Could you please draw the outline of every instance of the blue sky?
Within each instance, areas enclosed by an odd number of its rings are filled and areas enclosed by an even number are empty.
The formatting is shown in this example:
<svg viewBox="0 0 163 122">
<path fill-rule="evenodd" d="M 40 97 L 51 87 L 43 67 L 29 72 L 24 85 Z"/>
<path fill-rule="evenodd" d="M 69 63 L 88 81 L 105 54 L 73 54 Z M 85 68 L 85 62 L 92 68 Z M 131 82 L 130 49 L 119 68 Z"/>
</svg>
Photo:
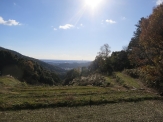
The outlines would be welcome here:
<svg viewBox="0 0 163 122">
<path fill-rule="evenodd" d="M 163 0 L 99 0 L 101 1 L 96 0 L 92 1 L 93 0 L 0 0 L 0 46 L 19 52 L 24 55 L 40 59 L 50 59 L 83 60 L 94 60 L 97 53 L 102 45 L 106 43 L 110 45 L 112 51 L 120 51 L 123 46 L 127 46 L 135 30 L 135 25 L 139 21 L 141 17 L 146 17 L 152 13 L 152 9 L 162 2 Z M 95 5 L 96 2 L 100 2 Z"/>
</svg>

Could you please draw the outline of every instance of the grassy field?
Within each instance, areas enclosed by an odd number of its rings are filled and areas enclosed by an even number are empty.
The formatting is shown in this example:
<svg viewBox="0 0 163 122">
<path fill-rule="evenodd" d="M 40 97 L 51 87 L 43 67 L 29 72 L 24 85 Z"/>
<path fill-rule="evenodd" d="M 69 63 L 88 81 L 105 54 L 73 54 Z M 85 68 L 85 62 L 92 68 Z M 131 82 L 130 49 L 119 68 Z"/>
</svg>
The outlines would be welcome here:
<svg viewBox="0 0 163 122">
<path fill-rule="evenodd" d="M 121 73 L 115 73 L 114 77 L 105 77 L 106 83 L 111 85 L 108 87 L 82 86 L 30 86 L 25 83 L 23 83 L 10 76 L 0 77 L 0 122 L 43 122 L 47 121 L 52 122 L 103 122 L 109 121 L 120 122 L 142 121 L 147 122 L 151 121 L 154 122 L 162 122 L 163 118 L 163 105 L 162 98 L 157 94 L 145 86 L 139 81 Z"/>
<path fill-rule="evenodd" d="M 30 109 L 55 107 L 76 106 L 80 106 L 89 105 L 89 106 L 109 103 L 128 102 L 132 102 L 148 100 L 156 100 L 162 99 L 161 97 L 154 93 L 144 90 L 139 90 L 144 86 L 140 86 L 143 84 L 140 84 L 129 77 L 124 75 L 120 73 L 117 73 L 117 75 L 121 75 L 121 77 L 119 76 L 122 81 L 118 82 L 116 80 L 109 77 L 106 77 L 107 82 L 110 82 L 110 87 L 105 87 L 83 86 L 31 86 L 27 85 L 24 83 L 22 83 L 15 79 L 9 76 L 5 77 L 0 77 L 0 110 L 11 110 Z M 129 80 L 133 80 L 132 82 L 136 82 L 134 83 L 130 83 L 131 81 Z M 133 90 L 132 89 L 132 88 L 138 88 Z M 127 89 L 126 87 L 127 84 Z"/>
<path fill-rule="evenodd" d="M 49 108 L 43 109 L 27 110 L 7 111 L 0 112 L 0 121 L 3 122 L 162 122 L 163 118 L 163 102 L 158 100 L 157 101 L 153 100 L 147 101 L 149 100 L 134 103 L 136 102 L 126 102 L 111 104 L 98 105 L 98 106 L 95 105 L 91 107 L 87 106 L 77 107 L 65 107 Z"/>
</svg>

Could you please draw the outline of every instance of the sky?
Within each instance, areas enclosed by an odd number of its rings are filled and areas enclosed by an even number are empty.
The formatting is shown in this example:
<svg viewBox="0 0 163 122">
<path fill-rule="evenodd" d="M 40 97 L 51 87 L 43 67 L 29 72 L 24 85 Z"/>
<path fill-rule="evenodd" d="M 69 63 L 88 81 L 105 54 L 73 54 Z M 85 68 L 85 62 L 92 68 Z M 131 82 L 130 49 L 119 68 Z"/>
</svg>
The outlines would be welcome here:
<svg viewBox="0 0 163 122">
<path fill-rule="evenodd" d="M 0 46 L 9 49 L 14 50 L 24 55 L 39 59 L 47 59 L 70 60 L 94 60 L 102 45 L 109 44 L 111 51 L 120 51 L 125 46 L 127 46 L 133 36 L 133 33 L 136 29 L 135 25 L 137 24 L 141 17 L 145 17 L 149 16 L 152 12 L 153 8 L 162 3 L 163 0 L 0 0 Z"/>
</svg>

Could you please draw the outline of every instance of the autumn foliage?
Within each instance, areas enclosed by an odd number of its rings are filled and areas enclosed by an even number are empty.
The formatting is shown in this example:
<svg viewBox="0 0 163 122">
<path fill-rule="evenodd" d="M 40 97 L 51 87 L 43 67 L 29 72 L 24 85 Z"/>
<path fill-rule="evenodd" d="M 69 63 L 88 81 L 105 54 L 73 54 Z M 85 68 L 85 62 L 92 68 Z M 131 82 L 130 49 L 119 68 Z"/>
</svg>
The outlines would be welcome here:
<svg viewBox="0 0 163 122">
<path fill-rule="evenodd" d="M 140 72 L 140 76 L 144 82 L 145 82 L 151 86 L 156 88 L 158 89 L 162 89 L 163 85 L 163 4 L 160 5 L 153 9 L 153 13 L 148 17 L 146 18 L 142 18 L 139 22 L 137 26 L 137 30 L 135 31 L 134 36 L 131 40 L 128 47 L 128 52 L 129 52 L 128 56 L 130 60 L 131 64 L 133 64 Z"/>
</svg>

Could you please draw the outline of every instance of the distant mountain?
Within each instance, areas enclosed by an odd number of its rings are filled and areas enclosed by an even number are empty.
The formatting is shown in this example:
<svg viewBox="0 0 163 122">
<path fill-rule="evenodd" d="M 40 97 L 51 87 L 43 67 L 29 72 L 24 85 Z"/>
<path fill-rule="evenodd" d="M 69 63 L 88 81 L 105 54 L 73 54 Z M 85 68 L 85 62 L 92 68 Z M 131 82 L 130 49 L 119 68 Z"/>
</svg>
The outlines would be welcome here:
<svg viewBox="0 0 163 122">
<path fill-rule="evenodd" d="M 45 62 L 51 65 L 59 67 L 66 70 L 70 70 L 76 68 L 82 67 L 86 67 L 90 66 L 91 62 L 92 61 L 87 61 L 73 60 L 42 60 Z"/>
<path fill-rule="evenodd" d="M 66 71 L 60 68 L 46 63 L 37 59 L 25 56 L 15 51 L 3 48 L 4 47 L 0 47 L 0 75 L 11 75 L 20 80 L 20 81 L 24 81 L 30 84 L 47 84 L 54 85 L 58 84 L 61 80 L 60 81 L 59 75 L 61 75 L 65 73 Z"/>
<path fill-rule="evenodd" d="M 83 63 L 87 63 L 92 61 L 84 60 L 54 60 L 50 59 L 52 60 L 44 59 L 40 59 L 43 61 L 49 63 L 59 64 L 68 63 L 70 64 L 75 63 L 80 63 L 78 64 Z"/>
</svg>

